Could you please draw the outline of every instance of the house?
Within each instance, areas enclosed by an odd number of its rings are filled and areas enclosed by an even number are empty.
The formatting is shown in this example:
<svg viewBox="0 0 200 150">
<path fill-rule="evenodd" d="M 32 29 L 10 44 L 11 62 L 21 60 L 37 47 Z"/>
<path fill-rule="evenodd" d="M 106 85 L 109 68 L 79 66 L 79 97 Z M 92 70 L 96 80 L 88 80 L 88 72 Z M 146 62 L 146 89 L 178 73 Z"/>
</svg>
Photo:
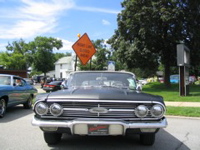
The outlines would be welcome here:
<svg viewBox="0 0 200 150">
<path fill-rule="evenodd" d="M 68 74 L 69 76 L 69 73 L 75 70 L 74 68 L 75 64 L 75 57 L 74 55 L 72 56 L 68 56 L 60 58 L 56 63 L 55 61 L 55 78 L 67 78 Z"/>
</svg>

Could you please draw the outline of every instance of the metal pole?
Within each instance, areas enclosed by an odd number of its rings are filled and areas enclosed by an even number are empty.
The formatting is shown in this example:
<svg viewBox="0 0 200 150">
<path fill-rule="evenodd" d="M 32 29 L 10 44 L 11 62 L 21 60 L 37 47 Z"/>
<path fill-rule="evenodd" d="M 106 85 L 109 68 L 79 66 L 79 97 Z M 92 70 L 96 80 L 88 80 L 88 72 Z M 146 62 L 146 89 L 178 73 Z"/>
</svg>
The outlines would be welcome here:
<svg viewBox="0 0 200 150">
<path fill-rule="evenodd" d="M 74 71 L 76 71 L 77 63 L 77 56 L 76 54 L 75 61 Z"/>
<path fill-rule="evenodd" d="M 91 69 L 92 58 L 91 56 L 90 63 L 90 71 Z"/>
<path fill-rule="evenodd" d="M 185 78 L 184 70 L 185 66 L 180 66 L 179 69 L 179 77 L 180 75 L 179 80 L 179 86 L 180 92 L 180 96 L 185 96 L 186 95 L 185 91 L 186 93 L 185 88 L 185 81 L 184 76 Z"/>
<path fill-rule="evenodd" d="M 75 61 L 75 65 L 74 69 L 76 72 L 77 62 L 77 56 L 76 54 Z M 80 39 L 81 36 L 78 32 L 77 37 Z"/>
</svg>

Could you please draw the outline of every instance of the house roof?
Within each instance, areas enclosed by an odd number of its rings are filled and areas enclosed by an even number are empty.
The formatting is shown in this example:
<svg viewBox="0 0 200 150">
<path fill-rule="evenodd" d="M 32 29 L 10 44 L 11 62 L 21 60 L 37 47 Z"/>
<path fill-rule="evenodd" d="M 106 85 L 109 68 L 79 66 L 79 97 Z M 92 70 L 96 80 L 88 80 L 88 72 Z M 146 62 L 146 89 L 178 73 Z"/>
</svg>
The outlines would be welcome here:
<svg viewBox="0 0 200 150">
<path fill-rule="evenodd" d="M 72 62 L 73 60 L 73 56 L 65 56 L 67 57 L 63 57 L 59 59 L 59 60 L 55 62 L 55 66 L 57 64 L 68 64 Z"/>
</svg>

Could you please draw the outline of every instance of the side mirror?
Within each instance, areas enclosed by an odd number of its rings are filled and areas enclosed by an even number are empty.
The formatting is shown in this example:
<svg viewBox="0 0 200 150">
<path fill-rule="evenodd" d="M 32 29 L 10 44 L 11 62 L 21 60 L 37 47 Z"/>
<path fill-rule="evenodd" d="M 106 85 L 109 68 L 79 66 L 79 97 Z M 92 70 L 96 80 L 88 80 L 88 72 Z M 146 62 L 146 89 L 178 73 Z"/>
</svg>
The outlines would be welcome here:
<svg viewBox="0 0 200 150">
<path fill-rule="evenodd" d="M 67 82 L 66 80 L 62 82 L 61 85 L 61 89 L 68 89 Z"/>
<path fill-rule="evenodd" d="M 61 85 L 61 89 L 68 89 L 68 87 L 63 85 Z"/>
<path fill-rule="evenodd" d="M 137 86 L 136 90 L 140 92 L 141 90 L 142 92 L 142 84 L 138 83 L 140 84 L 137 84 Z"/>
</svg>

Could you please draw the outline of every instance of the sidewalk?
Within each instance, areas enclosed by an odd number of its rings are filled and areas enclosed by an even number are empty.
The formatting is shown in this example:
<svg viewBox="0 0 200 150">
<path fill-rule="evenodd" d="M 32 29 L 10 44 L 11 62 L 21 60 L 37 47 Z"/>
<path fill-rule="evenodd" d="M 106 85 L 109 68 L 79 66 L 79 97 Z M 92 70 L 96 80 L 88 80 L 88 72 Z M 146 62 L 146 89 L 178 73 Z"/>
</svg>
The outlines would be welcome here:
<svg viewBox="0 0 200 150">
<path fill-rule="evenodd" d="M 170 106 L 179 107 L 200 107 L 200 102 L 165 102 L 166 106 Z"/>
</svg>

